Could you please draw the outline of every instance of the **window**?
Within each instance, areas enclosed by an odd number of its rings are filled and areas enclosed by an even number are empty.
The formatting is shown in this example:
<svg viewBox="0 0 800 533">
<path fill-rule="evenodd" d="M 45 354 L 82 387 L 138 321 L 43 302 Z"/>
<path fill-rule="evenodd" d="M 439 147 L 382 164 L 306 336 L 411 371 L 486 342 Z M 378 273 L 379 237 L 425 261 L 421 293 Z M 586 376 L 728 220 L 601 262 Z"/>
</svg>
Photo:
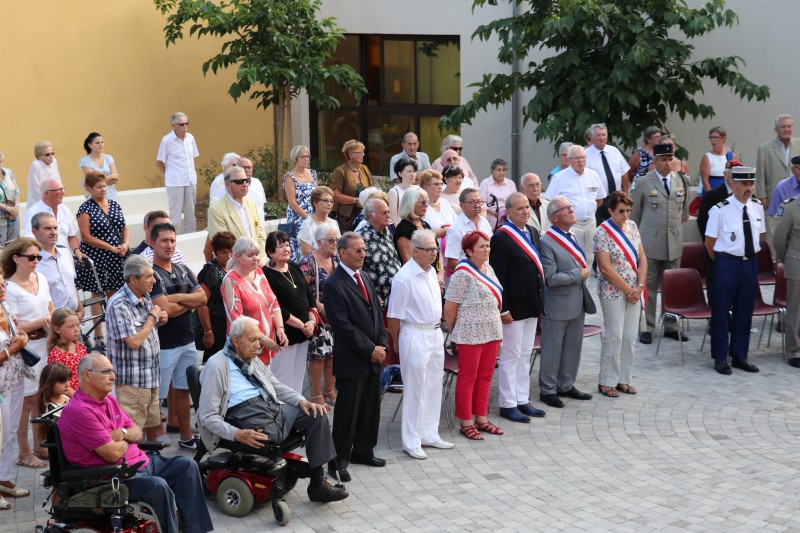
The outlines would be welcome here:
<svg viewBox="0 0 800 533">
<path fill-rule="evenodd" d="M 438 118 L 451 112 L 460 102 L 460 50 L 458 37 L 438 37 L 359 35 L 348 35 L 339 45 L 333 60 L 353 66 L 363 76 L 368 93 L 361 101 L 333 86 L 329 92 L 340 100 L 341 108 L 333 110 L 319 110 L 311 103 L 312 151 L 320 158 L 319 169 L 333 169 L 344 161 L 340 150 L 346 140 L 356 138 L 368 147 L 365 162 L 374 174 L 389 175 L 388 163 L 392 156 L 401 150 L 400 139 L 406 131 L 415 131 L 420 139 L 420 150 L 429 154 L 432 160 L 438 158 L 441 139 L 452 131 L 438 133 Z"/>
</svg>

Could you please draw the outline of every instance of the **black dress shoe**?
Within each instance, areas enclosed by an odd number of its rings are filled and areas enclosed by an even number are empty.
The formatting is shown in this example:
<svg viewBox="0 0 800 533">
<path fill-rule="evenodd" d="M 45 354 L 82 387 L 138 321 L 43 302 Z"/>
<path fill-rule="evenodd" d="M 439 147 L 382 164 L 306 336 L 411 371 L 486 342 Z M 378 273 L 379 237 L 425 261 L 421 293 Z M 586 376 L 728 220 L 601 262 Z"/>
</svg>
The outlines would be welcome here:
<svg viewBox="0 0 800 533">
<path fill-rule="evenodd" d="M 317 488 L 307 487 L 307 493 L 310 501 L 315 502 L 322 502 L 324 503 L 343 500 L 349 496 L 349 493 L 345 487 L 337 487 L 331 484 L 327 479 L 323 479 L 322 483 Z"/>
<path fill-rule="evenodd" d="M 566 391 L 558 391 L 557 394 L 559 396 L 565 396 L 577 400 L 591 400 L 593 395 L 586 393 L 579 390 L 573 386 L 570 390 Z"/>
<path fill-rule="evenodd" d="M 652 333 L 648 332 L 641 332 L 639 338 L 639 342 L 643 344 L 651 344 L 652 342 Z"/>
<path fill-rule="evenodd" d="M 338 479 L 342 482 L 346 483 L 351 481 L 351 477 L 349 473 L 346 469 L 343 468 L 338 470 Z M 329 468 L 328 471 L 328 476 L 332 479 L 337 479 L 337 470 Z"/>
<path fill-rule="evenodd" d="M 540 394 L 540 400 L 546 404 L 551 407 L 558 408 L 563 408 L 564 404 L 556 394 Z"/>
<path fill-rule="evenodd" d="M 679 332 L 677 331 L 673 331 L 669 332 L 666 332 L 664 335 L 665 338 L 669 338 L 678 341 L 676 340 L 681 340 L 682 342 L 686 342 L 690 339 L 686 335 L 681 333 L 679 338 Z"/>
<path fill-rule="evenodd" d="M 790 366 L 797 368 L 800 368 L 800 358 L 789 358 L 787 362 Z"/>
<path fill-rule="evenodd" d="M 499 411 L 499 415 L 503 418 L 507 419 L 513 422 L 522 423 L 529 423 L 531 418 L 521 413 L 519 409 L 515 407 L 507 408 L 500 407 Z"/>
<path fill-rule="evenodd" d="M 350 463 L 353 464 L 359 464 L 368 466 L 373 467 L 385 467 L 386 463 L 384 459 L 372 455 L 367 457 L 351 456 Z"/>
<path fill-rule="evenodd" d="M 731 367 L 739 369 L 752 373 L 759 373 L 759 368 L 745 360 L 740 360 L 732 357 Z"/>
<path fill-rule="evenodd" d="M 539 409 L 534 407 L 529 403 L 525 404 L 517 405 L 517 409 L 523 414 L 529 417 L 543 417 L 546 415 L 545 411 Z"/>
<path fill-rule="evenodd" d="M 715 361 L 714 366 L 715 370 L 719 373 L 725 375 L 729 375 L 733 373 L 730 367 L 727 362 L 723 362 Z"/>
</svg>

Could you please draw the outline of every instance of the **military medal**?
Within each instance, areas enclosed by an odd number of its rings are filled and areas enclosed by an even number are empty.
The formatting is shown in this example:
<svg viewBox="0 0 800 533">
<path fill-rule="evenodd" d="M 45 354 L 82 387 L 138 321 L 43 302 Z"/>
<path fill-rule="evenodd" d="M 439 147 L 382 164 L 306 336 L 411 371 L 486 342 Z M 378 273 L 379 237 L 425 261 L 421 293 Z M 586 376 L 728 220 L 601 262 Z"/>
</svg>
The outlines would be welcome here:
<svg viewBox="0 0 800 533">
<path fill-rule="evenodd" d="M 731 236 L 731 240 L 732 242 L 736 240 L 736 237 L 735 233 L 732 232 Z"/>
</svg>

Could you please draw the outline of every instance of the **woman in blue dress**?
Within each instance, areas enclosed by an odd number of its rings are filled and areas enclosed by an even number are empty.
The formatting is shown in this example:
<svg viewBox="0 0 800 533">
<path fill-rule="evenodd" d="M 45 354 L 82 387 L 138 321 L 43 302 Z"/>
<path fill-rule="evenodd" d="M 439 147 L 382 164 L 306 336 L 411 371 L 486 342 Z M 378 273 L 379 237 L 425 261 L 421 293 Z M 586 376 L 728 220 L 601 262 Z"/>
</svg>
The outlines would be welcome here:
<svg viewBox="0 0 800 533">
<path fill-rule="evenodd" d="M 110 200 L 117 200 L 118 193 L 115 187 L 119 179 L 119 174 L 116 168 L 113 157 L 104 153 L 104 140 L 100 133 L 93 132 L 88 135 L 83 144 L 84 149 L 87 154 L 79 160 L 79 165 L 85 176 L 92 171 L 101 171 L 106 177 L 107 190 L 106 197 Z"/>
<path fill-rule="evenodd" d="M 302 223 L 313 211 L 311 203 L 311 192 L 317 187 L 317 176 L 315 170 L 310 169 L 310 151 L 307 147 L 299 145 L 293 148 L 290 153 L 290 158 L 294 163 L 293 169 L 284 175 L 283 183 L 285 195 L 288 203 L 287 212 L 287 224 L 291 224 L 291 230 L 286 232 L 290 235 L 291 261 L 297 263 L 302 256 L 300 245 L 297 237 Z"/>
</svg>

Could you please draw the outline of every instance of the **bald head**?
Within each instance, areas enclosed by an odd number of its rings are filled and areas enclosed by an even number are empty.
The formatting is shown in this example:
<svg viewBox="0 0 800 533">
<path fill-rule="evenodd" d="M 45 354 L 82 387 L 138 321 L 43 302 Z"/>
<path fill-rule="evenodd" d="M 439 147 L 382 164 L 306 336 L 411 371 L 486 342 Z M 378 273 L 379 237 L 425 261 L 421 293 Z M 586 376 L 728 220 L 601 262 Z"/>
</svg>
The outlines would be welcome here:
<svg viewBox="0 0 800 533">
<path fill-rule="evenodd" d="M 451 165 L 460 166 L 460 158 L 459 154 L 455 151 L 451 149 L 447 149 L 442 153 L 441 162 L 444 169 Z"/>
<path fill-rule="evenodd" d="M 63 184 L 59 180 L 48 178 L 43 181 L 41 187 L 41 195 L 44 203 L 51 207 L 55 207 L 62 202 L 65 192 Z"/>
</svg>

